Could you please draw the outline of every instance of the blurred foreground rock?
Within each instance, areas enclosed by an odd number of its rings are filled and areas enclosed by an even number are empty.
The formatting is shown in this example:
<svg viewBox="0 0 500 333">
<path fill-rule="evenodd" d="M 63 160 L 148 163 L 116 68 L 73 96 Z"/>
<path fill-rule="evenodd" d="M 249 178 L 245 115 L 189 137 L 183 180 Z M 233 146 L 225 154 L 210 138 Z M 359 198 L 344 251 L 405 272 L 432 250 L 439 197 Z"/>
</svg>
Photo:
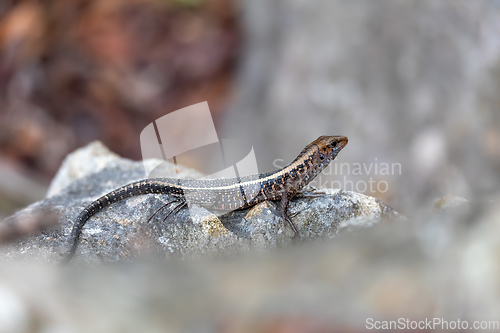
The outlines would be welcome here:
<svg viewBox="0 0 500 333">
<path fill-rule="evenodd" d="M 372 199 L 352 193 L 332 191 L 320 197 L 295 200 L 291 211 L 301 211 L 294 219 L 301 230 L 309 236 L 333 236 L 336 232 L 365 226 L 354 233 L 345 233 L 334 240 L 325 239 L 283 247 L 273 251 L 253 251 L 235 256 L 205 256 L 201 259 L 176 260 L 190 253 L 236 253 L 232 250 L 270 248 L 289 243 L 289 232 L 276 217 L 274 206 L 261 205 L 250 212 L 238 213 L 222 220 L 224 224 L 200 210 L 184 229 L 180 215 L 171 229 L 159 219 L 146 225 L 147 215 L 142 209 L 151 212 L 163 203 L 161 196 L 149 196 L 129 200 L 111 207 L 89 222 L 75 265 L 23 264 L 18 260 L 5 260 L 13 257 L 54 259 L 66 251 L 65 236 L 69 231 L 70 222 L 88 201 L 121 183 L 140 178 L 142 170 L 138 163 L 113 158 L 108 167 L 74 182 L 67 188 L 38 204 L 19 213 L 17 217 L 41 207 L 52 205 L 61 212 L 62 228 L 3 248 L 0 269 L 0 332 L 293 332 L 327 332 L 364 331 L 377 321 L 392 320 L 412 326 L 426 320 L 436 324 L 424 327 L 428 331 L 445 329 L 445 321 L 454 325 L 460 320 L 462 331 L 478 323 L 491 326 L 483 331 L 498 331 L 500 307 L 500 210 L 497 197 L 489 202 L 475 204 L 456 199 L 439 200 L 430 216 L 401 223 L 374 223 L 381 216 L 399 216 Z M 118 265 L 81 265 L 77 260 L 122 259 L 121 251 L 129 251 L 131 255 L 140 255 L 138 244 L 151 246 L 162 255 L 181 254 L 170 260 L 136 260 Z M 101 146 L 94 144 L 74 155 L 99 157 L 108 155 Z M 63 168 L 69 174 L 57 176 L 69 184 L 73 180 L 70 165 L 77 166 L 70 157 Z M 190 171 L 181 170 L 180 176 L 196 175 Z M 106 244 L 114 233 L 118 236 L 113 244 Z M 347 217 L 341 221 L 334 213 Z M 142 242 L 133 240 L 144 234 Z"/>
<path fill-rule="evenodd" d="M 284 224 L 279 215 L 276 204 L 266 202 L 246 210 L 236 211 L 219 217 L 195 205 L 163 220 L 174 206 L 167 206 L 148 222 L 149 218 L 161 207 L 173 199 L 168 195 L 142 195 L 118 202 L 91 218 L 84 227 L 76 257 L 88 261 L 114 261 L 145 256 L 187 258 L 210 255 L 232 255 L 237 253 L 270 249 L 289 245 L 298 242 L 289 226 Z M 144 166 L 142 162 L 135 162 L 120 158 L 96 142 L 71 154 L 64 162 L 49 190 L 49 197 L 19 212 L 5 222 L 13 226 L 18 221 L 33 220 L 40 211 L 46 217 L 47 211 L 58 212 L 58 227 L 22 241 L 5 248 L 5 257 L 33 260 L 41 259 L 58 262 L 69 249 L 68 237 L 76 217 L 92 200 L 124 184 L 144 178 Z M 377 200 L 357 193 L 326 189 L 319 191 L 310 188 L 306 195 L 291 202 L 289 212 L 300 231 L 300 241 L 314 238 L 333 237 L 340 231 L 372 225 L 382 219 L 403 219 L 401 215 Z M 180 167 L 177 173 L 174 165 L 166 162 L 159 165 L 164 175 L 181 178 L 196 178 L 202 176 L 195 171 Z M 145 163 L 156 163 L 152 160 Z"/>
</svg>

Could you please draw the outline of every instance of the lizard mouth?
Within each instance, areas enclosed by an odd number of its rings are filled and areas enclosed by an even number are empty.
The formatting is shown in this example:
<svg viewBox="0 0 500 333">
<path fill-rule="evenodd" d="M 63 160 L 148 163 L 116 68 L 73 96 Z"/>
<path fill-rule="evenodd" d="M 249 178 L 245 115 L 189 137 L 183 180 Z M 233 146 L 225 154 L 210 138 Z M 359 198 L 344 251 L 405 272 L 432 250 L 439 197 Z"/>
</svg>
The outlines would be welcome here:
<svg viewBox="0 0 500 333">
<path fill-rule="evenodd" d="M 338 143 L 337 143 L 336 147 L 335 147 L 337 151 L 339 151 L 343 149 L 347 144 L 348 142 L 348 138 L 344 136 L 338 136 L 336 137 L 335 137 Z"/>
</svg>

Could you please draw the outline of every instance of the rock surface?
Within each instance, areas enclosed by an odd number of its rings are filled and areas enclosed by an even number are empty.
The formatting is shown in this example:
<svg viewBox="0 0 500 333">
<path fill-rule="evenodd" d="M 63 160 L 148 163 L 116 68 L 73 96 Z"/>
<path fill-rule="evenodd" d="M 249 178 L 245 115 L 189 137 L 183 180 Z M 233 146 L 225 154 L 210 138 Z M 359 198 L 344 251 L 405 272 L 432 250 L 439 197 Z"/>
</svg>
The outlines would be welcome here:
<svg viewBox="0 0 500 333">
<path fill-rule="evenodd" d="M 353 193 L 334 190 L 314 191 L 316 197 L 296 198 L 290 211 L 300 213 L 293 219 L 306 238 L 323 238 L 312 242 L 299 242 L 290 246 L 291 231 L 277 218 L 275 204 L 261 204 L 248 211 L 235 212 L 220 219 L 196 206 L 191 221 L 183 211 L 172 221 L 163 224 L 161 216 L 146 224 L 148 216 L 168 199 L 161 196 L 148 196 L 132 198 L 112 206 L 89 221 L 74 265 L 53 266 L 42 260 L 37 264 L 23 265 L 12 258 L 56 260 L 67 250 L 66 239 L 72 220 L 89 201 L 114 187 L 142 177 L 142 166 L 137 162 L 118 159 L 101 170 L 74 180 L 66 174 L 66 165 L 79 165 L 73 157 L 84 158 L 104 149 L 95 143 L 69 158 L 57 179 L 67 179 L 69 186 L 61 184 L 59 193 L 16 214 L 15 218 L 29 215 L 45 207 L 58 211 L 61 223 L 56 229 L 2 248 L 0 271 L 0 332 L 118 332 L 266 331 L 360 331 L 369 328 L 369 323 L 400 320 L 413 325 L 425 320 L 458 321 L 471 325 L 476 322 L 487 325 L 498 325 L 500 267 L 498 235 L 500 231 L 499 198 L 492 198 L 491 202 L 468 202 L 459 198 L 441 198 L 427 216 L 400 223 L 377 223 L 382 217 L 401 219 L 401 216 L 374 199 Z M 133 260 L 121 265 L 82 265 L 82 261 L 116 261 L 156 253 L 163 260 Z M 182 169 L 182 176 L 197 175 L 192 171 Z M 445 330 L 440 323 L 428 330 Z M 488 326 L 490 331 L 497 331 L 500 326 Z M 345 232 L 334 240 L 328 238 Z"/>
<path fill-rule="evenodd" d="M 114 204 L 89 219 L 83 230 L 76 257 L 88 261 L 116 261 L 143 256 L 189 258 L 207 255 L 227 255 L 250 251 L 258 251 L 285 246 L 313 238 L 334 237 L 342 230 L 348 230 L 377 222 L 382 219 L 403 218 L 397 212 L 373 198 L 356 193 L 330 189 L 317 190 L 309 188 L 305 195 L 292 201 L 289 210 L 301 236 L 299 241 L 295 238 L 291 229 L 280 218 L 275 203 L 265 202 L 246 210 L 235 211 L 219 217 L 203 208 L 194 205 L 164 220 L 173 205 L 163 209 L 148 222 L 149 218 L 161 207 L 173 199 L 168 195 L 144 195 L 130 198 Z M 144 164 L 120 158 L 98 143 L 93 143 L 68 156 L 51 185 L 48 198 L 32 205 L 9 219 L 8 223 L 35 215 L 39 211 L 52 211 L 58 214 L 58 226 L 6 248 L 5 256 L 11 258 L 41 258 L 52 261 L 59 261 L 68 250 L 68 238 L 75 218 L 89 203 L 98 197 L 120 186 L 144 177 Z M 181 167 L 176 171 L 176 166 L 166 162 L 161 165 L 163 173 L 171 177 L 196 178 L 200 176 L 198 172 Z M 145 163 L 155 163 L 158 161 L 147 161 Z"/>
</svg>

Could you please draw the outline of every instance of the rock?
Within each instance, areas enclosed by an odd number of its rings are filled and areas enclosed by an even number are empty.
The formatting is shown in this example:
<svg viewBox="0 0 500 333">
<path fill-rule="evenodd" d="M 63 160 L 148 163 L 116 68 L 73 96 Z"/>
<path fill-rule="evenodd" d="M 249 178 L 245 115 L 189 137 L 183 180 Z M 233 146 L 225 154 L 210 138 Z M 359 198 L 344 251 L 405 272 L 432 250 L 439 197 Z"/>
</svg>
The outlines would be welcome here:
<svg viewBox="0 0 500 333">
<path fill-rule="evenodd" d="M 76 258 L 92 262 L 125 260 L 142 256 L 153 256 L 163 258 L 190 258 L 209 255 L 228 255 L 250 251 L 260 251 L 290 245 L 298 241 L 289 226 L 284 224 L 279 215 L 276 204 L 271 202 L 262 203 L 247 210 L 234 211 L 219 217 L 203 208 L 194 205 L 164 219 L 175 204 L 168 205 L 148 221 L 160 207 L 169 203 L 173 199 L 168 195 L 141 195 L 117 202 L 89 219 L 82 232 Z M 99 143 L 92 143 L 67 157 L 50 187 L 49 197 L 19 212 L 5 222 L 11 224 L 40 212 L 45 215 L 47 211 L 56 212 L 58 220 L 57 227 L 3 248 L 4 258 L 19 258 L 42 259 L 57 262 L 68 252 L 69 246 L 68 238 L 75 218 L 87 205 L 98 197 L 122 185 L 144 178 L 144 163 L 120 158 Z M 358 193 L 329 189 L 317 190 L 310 188 L 290 203 L 289 212 L 299 230 L 300 240 L 335 237 L 342 230 L 352 230 L 364 226 L 369 226 L 383 219 L 404 219 L 397 212 L 373 198 Z M 181 178 L 197 178 L 201 176 L 198 172 L 164 162 L 161 166 L 163 174 Z M 158 163 L 158 161 L 146 161 L 145 163 Z"/>
<path fill-rule="evenodd" d="M 489 202 L 439 199 L 453 204 L 439 204 L 425 216 L 408 221 L 378 200 L 352 192 L 308 189 L 291 203 L 290 211 L 302 237 L 297 241 L 278 215 L 276 203 L 264 202 L 249 209 L 218 217 L 202 208 L 192 205 L 164 223 L 161 212 L 148 223 L 148 218 L 167 200 L 168 196 L 144 195 L 119 202 L 93 217 L 85 228 L 74 266 L 47 265 L 47 261 L 58 261 L 67 250 L 67 237 L 73 220 L 83 207 L 96 197 L 124 183 L 142 178 L 142 163 L 119 159 L 109 166 L 75 181 L 55 195 L 23 210 L 4 223 L 32 216 L 42 209 L 56 211 L 60 223 L 55 229 L 4 247 L 1 254 L 0 289 L 4 309 L 0 311 L 0 332 L 20 332 L 36 325 L 42 330 L 110 332 L 209 331 L 264 331 L 284 330 L 309 331 L 358 331 L 402 318 L 408 326 L 436 318 L 442 322 L 431 325 L 430 330 L 445 330 L 444 321 L 456 325 L 458 319 L 470 329 L 475 321 L 488 326 L 490 331 L 498 330 L 500 264 L 498 235 L 500 231 L 499 196 Z M 131 261 L 125 265 L 80 265 L 81 261 Z M 169 261 L 129 260 L 152 254 Z M 15 259 L 39 260 L 40 265 L 20 265 Z M 181 169 L 182 176 L 199 176 L 194 170 Z M 401 223 L 377 223 L 392 219 L 405 221 Z M 173 169 L 172 165 L 164 164 L 165 170 Z"/>
<path fill-rule="evenodd" d="M 18 327 L 20 322 L 28 322 L 44 331 L 140 332 L 243 331 L 312 331 L 362 331 L 377 322 L 402 319 L 416 325 L 421 321 L 436 319 L 442 321 L 425 330 L 444 330 L 443 321 L 458 323 L 458 319 L 471 327 L 476 320 L 489 327 L 488 331 L 498 331 L 500 264 L 498 234 L 500 230 L 500 213 L 498 196 L 491 204 L 465 205 L 466 212 L 454 218 L 452 227 L 445 233 L 434 233 L 436 225 L 445 214 L 453 214 L 452 210 L 441 211 L 429 225 L 428 220 L 411 220 L 404 223 L 382 223 L 330 240 L 310 242 L 267 252 L 263 254 L 239 255 L 233 258 L 206 258 L 180 261 L 156 262 L 133 262 L 127 265 L 72 265 L 68 266 L 34 265 L 21 265 L 11 262 L 0 264 L 0 289 L 8 289 L 10 295 L 4 295 L 5 309 L 6 324 L 22 332 L 25 326 Z M 273 218 L 275 206 L 263 203 L 245 213 L 249 219 L 260 217 Z M 428 249 L 436 241 L 447 245 Z M 220 231 L 218 223 L 211 231 L 218 235 Z M 265 231 L 261 237 L 257 241 L 267 242 Z M 4 327 L 0 317 L 0 333 Z M 206 215 L 205 222 L 214 218 Z"/>
<path fill-rule="evenodd" d="M 78 150 L 70 154 L 66 157 L 56 175 L 50 185 L 47 195 L 47 197 L 51 197 L 59 193 L 73 182 L 86 176 L 102 170 L 106 167 L 119 160 L 119 156 L 113 153 L 99 141 L 96 141 L 91 143 L 84 148 Z"/>
</svg>

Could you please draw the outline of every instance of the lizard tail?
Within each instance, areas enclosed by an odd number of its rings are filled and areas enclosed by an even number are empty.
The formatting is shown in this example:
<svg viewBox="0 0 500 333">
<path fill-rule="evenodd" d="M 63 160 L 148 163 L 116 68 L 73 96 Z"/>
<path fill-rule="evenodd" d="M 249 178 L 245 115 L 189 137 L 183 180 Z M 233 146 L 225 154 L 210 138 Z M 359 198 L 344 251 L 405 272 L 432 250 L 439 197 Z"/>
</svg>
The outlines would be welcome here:
<svg viewBox="0 0 500 333">
<path fill-rule="evenodd" d="M 144 188 L 142 185 L 144 181 L 139 181 L 121 187 L 97 199 L 87 206 L 78 216 L 74 224 L 69 238 L 71 243 L 70 250 L 64 261 L 66 263 L 70 261 L 76 252 L 80 235 L 83 228 L 88 219 L 104 208 L 116 202 L 136 195 L 143 194 L 152 193 L 152 191 Z"/>
</svg>

